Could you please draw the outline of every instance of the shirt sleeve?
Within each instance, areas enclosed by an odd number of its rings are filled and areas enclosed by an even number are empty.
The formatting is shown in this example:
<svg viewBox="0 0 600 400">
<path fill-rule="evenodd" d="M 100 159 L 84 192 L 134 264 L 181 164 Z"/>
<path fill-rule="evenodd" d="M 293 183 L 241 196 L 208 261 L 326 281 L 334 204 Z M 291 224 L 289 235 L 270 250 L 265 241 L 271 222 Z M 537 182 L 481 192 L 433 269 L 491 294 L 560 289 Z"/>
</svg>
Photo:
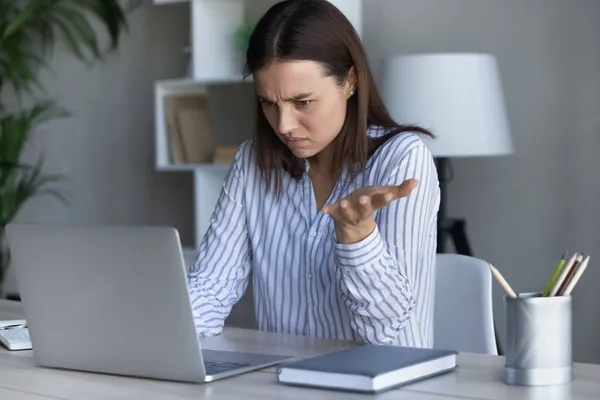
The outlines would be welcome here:
<svg viewBox="0 0 600 400">
<path fill-rule="evenodd" d="M 418 178 L 418 185 L 407 198 L 398 199 L 376 213 L 376 226 L 373 232 L 360 242 L 351 244 L 335 243 L 335 255 L 341 282 L 341 289 L 345 302 L 351 313 L 351 327 L 364 342 L 386 344 L 395 340 L 414 313 L 416 302 L 413 280 L 418 276 L 420 261 L 429 257 L 422 254 L 425 242 L 436 232 L 438 184 L 437 174 L 431 155 L 423 143 L 419 142 L 410 149 L 391 170 L 384 184 L 397 185 L 410 178 Z"/>
<path fill-rule="evenodd" d="M 189 291 L 197 333 L 201 336 L 210 336 L 219 334 L 223 330 L 224 322 L 233 306 L 242 296 L 247 288 L 251 263 L 251 249 L 247 229 L 244 207 L 244 181 L 241 166 L 240 152 L 239 151 L 226 176 L 206 233 L 203 238 L 195 261 L 191 266 L 188 273 Z"/>
</svg>

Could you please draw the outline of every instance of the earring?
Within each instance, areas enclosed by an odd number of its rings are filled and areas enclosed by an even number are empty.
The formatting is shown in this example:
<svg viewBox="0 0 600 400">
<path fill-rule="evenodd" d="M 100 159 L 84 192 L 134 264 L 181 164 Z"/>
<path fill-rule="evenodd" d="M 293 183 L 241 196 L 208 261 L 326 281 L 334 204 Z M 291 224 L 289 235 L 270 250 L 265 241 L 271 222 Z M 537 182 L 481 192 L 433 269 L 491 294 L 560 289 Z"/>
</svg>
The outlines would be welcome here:
<svg viewBox="0 0 600 400">
<path fill-rule="evenodd" d="M 350 96 L 351 98 L 354 94 L 354 90 L 351 90 L 350 92 Z"/>
</svg>

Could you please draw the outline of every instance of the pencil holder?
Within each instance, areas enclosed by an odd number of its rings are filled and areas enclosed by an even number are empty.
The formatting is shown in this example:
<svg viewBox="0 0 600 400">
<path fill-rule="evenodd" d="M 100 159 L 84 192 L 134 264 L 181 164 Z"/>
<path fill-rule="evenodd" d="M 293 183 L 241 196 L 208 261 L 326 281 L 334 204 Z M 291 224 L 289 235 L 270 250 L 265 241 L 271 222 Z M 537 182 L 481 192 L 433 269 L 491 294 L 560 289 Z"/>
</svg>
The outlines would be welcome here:
<svg viewBox="0 0 600 400">
<path fill-rule="evenodd" d="M 571 296 L 542 297 L 540 293 L 525 293 L 515 297 L 505 297 L 507 333 L 507 342 L 505 354 L 505 383 L 513 385 L 523 385 L 528 386 L 565 384 L 572 380 L 572 319 Z"/>
</svg>

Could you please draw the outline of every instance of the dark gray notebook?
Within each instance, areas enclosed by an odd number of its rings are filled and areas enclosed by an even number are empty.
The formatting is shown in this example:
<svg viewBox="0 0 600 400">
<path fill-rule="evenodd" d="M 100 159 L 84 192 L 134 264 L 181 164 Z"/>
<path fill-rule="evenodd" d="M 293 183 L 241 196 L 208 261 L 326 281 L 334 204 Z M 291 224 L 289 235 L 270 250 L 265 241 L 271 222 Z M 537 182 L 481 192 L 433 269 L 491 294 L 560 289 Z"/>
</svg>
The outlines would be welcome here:
<svg viewBox="0 0 600 400">
<path fill-rule="evenodd" d="M 456 358 L 457 352 L 452 351 L 405 347 L 386 345 L 363 345 L 358 347 L 289 363 L 283 364 L 278 368 L 278 381 L 287 384 L 374 393 L 378 392 L 453 370 L 456 366 Z"/>
</svg>

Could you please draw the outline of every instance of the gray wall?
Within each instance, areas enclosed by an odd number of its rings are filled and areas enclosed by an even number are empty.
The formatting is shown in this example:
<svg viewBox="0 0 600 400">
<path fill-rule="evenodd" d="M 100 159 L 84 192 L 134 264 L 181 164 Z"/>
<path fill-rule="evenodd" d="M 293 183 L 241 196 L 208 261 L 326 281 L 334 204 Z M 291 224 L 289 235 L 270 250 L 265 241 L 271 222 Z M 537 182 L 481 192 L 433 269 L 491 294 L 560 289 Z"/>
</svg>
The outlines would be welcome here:
<svg viewBox="0 0 600 400">
<path fill-rule="evenodd" d="M 453 216 L 466 218 L 475 255 L 491 260 L 520 291 L 541 289 L 564 248 L 595 254 L 600 244 L 596 207 L 600 196 L 595 156 L 600 144 L 600 71 L 600 3 L 593 0 L 364 0 L 364 41 L 375 71 L 384 56 L 400 53 L 446 51 L 488 51 L 498 56 L 517 153 L 506 158 L 454 160 L 455 178 L 449 189 L 449 211 Z M 70 179 L 66 186 L 73 203 L 69 208 L 43 197 L 31 202 L 20 215 L 21 220 L 99 223 L 168 224 L 179 228 L 185 243 L 192 243 L 192 184 L 191 175 L 154 172 L 152 86 L 155 79 L 178 77 L 186 68 L 180 50 L 187 41 L 187 6 L 147 6 L 131 15 L 132 28 L 118 54 L 89 71 L 59 51 L 53 61 L 54 76 L 45 74 L 43 81 L 51 95 L 75 113 L 71 119 L 46 125 L 37 143 L 48 150 L 48 170 L 69 173 Z M 574 347 L 576 360 L 600 362 L 600 324 L 590 320 L 600 305 L 594 284 L 600 277 L 593 261 L 574 298 Z M 273 0 L 250 0 L 249 18 L 258 17 Z M 500 293 L 495 284 L 495 309 L 501 333 L 505 328 Z M 249 324 L 246 313 L 238 311 L 233 319 L 236 324 Z M 244 107 L 246 103 L 240 100 L 234 107 Z M 245 301 L 237 309 L 248 309 Z"/>
<path fill-rule="evenodd" d="M 490 52 L 498 56 L 515 145 L 515 155 L 493 159 L 454 159 L 455 177 L 449 188 L 449 214 L 468 219 L 468 232 L 475 255 L 491 261 L 519 291 L 541 291 L 564 249 L 595 255 L 600 248 L 599 223 L 600 186 L 596 159 L 600 142 L 600 2 L 585 0 L 448 0 L 370 0 L 370 7 L 365 7 L 365 43 L 374 68 L 378 70 L 382 58 L 393 54 L 417 52 L 464 51 Z M 600 323 L 591 320 L 600 304 L 596 286 L 600 273 L 593 260 L 574 296 L 574 356 L 578 361 L 600 362 Z M 503 338 L 504 324 L 503 307 L 500 288 L 495 284 L 495 308 L 498 324 Z"/>
</svg>

